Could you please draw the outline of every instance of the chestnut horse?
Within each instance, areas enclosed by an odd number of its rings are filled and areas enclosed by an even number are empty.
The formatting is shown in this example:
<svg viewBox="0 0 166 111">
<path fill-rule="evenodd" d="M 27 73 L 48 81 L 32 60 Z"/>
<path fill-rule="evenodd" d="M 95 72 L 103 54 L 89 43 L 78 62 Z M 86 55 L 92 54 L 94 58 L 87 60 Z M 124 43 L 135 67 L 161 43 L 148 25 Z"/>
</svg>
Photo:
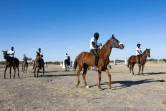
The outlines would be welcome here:
<svg viewBox="0 0 166 111">
<path fill-rule="evenodd" d="M 108 65 L 110 60 L 109 59 L 110 53 L 111 55 L 112 48 L 115 48 L 124 49 L 124 45 L 117 40 L 114 36 L 113 34 L 112 37 L 104 44 L 102 48 L 97 51 L 99 52 L 97 52 L 99 56 L 98 64 L 97 68 L 98 66 L 98 88 L 101 89 L 100 83 L 101 81 L 101 71 L 106 71 L 107 74 L 109 79 L 108 84 L 108 85 L 111 89 L 111 75 L 108 69 L 107 70 L 107 65 Z M 94 55 L 92 53 L 88 52 L 81 52 L 76 58 L 74 64 L 74 70 L 76 70 L 78 64 L 77 79 L 77 83 L 76 87 L 77 86 L 80 84 L 80 80 L 79 76 L 82 69 L 83 67 L 83 75 L 82 75 L 84 82 L 85 87 L 88 88 L 89 88 L 89 87 L 86 82 L 86 75 L 88 67 L 90 66 L 94 67 Z"/>
<path fill-rule="evenodd" d="M 16 58 L 14 58 L 14 60 L 7 54 L 7 51 L 2 51 L 3 53 L 4 59 L 6 59 L 5 65 L 6 65 L 4 73 L 4 79 L 6 79 L 6 71 L 9 66 L 10 70 L 10 80 L 11 78 L 11 68 L 13 65 L 14 73 L 14 77 L 12 78 L 15 78 L 16 68 L 18 69 L 18 77 L 20 77 L 19 74 L 19 60 Z M 14 62 L 14 65 L 13 63 Z"/>
<path fill-rule="evenodd" d="M 138 74 L 140 74 L 141 66 L 142 68 L 142 74 L 143 76 L 143 71 L 146 61 L 147 57 L 150 57 L 150 49 L 146 49 L 143 53 L 144 54 L 140 55 L 140 61 L 139 70 Z M 129 70 L 131 75 L 135 74 L 134 73 L 133 69 L 135 64 L 139 62 L 138 61 L 137 56 L 132 55 L 132 57 L 131 55 L 128 59 L 128 64 Z M 132 73 L 131 74 L 131 72 L 132 72 Z"/>
<path fill-rule="evenodd" d="M 25 71 L 27 74 L 28 62 L 27 61 L 28 59 L 29 58 L 25 57 L 23 62 L 22 65 L 22 70 L 23 74 Z"/>
<path fill-rule="evenodd" d="M 35 66 L 33 66 L 34 70 L 34 77 L 37 77 L 38 77 L 39 70 L 42 68 L 43 68 L 43 76 L 44 74 L 44 60 L 40 57 L 40 53 L 39 52 L 35 52 L 37 53 L 36 58 L 33 65 Z M 37 76 L 36 75 L 36 69 L 37 71 Z"/>
</svg>

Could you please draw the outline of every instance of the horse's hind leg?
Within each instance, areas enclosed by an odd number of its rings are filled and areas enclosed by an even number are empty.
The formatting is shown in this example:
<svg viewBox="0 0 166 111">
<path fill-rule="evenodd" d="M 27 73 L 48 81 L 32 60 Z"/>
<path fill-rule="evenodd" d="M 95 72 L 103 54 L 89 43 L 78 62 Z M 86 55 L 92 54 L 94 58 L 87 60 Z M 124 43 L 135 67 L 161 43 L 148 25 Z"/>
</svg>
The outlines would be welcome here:
<svg viewBox="0 0 166 111">
<path fill-rule="evenodd" d="M 130 63 L 129 69 L 130 75 L 132 75 L 131 71 L 131 67 L 132 67 Z"/>
<path fill-rule="evenodd" d="M 84 67 L 84 70 L 82 75 L 84 82 L 84 84 L 86 88 L 90 88 L 89 87 L 87 84 L 86 79 L 86 75 L 88 67 L 87 65 L 84 65 L 83 69 Z"/>
<path fill-rule="evenodd" d="M 134 74 L 134 68 L 135 64 L 133 62 L 132 67 L 132 74 Z"/>
<path fill-rule="evenodd" d="M 75 86 L 79 86 L 80 82 L 80 78 L 79 78 L 81 70 L 82 70 L 82 66 L 79 66 L 77 73 L 77 85 Z"/>
<path fill-rule="evenodd" d="M 19 66 L 17 66 L 18 76 L 20 79 L 19 70 Z"/>
</svg>

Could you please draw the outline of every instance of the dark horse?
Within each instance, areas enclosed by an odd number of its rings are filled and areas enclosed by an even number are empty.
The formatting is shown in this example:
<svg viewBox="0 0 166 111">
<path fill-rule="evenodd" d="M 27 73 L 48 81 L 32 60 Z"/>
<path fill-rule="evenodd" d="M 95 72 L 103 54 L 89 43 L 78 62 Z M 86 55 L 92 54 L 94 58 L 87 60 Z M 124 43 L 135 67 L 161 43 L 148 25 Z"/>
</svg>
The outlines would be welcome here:
<svg viewBox="0 0 166 111">
<path fill-rule="evenodd" d="M 22 65 L 22 70 L 23 74 L 25 71 L 27 74 L 28 62 L 27 61 L 28 59 L 29 58 L 25 57 L 23 62 Z"/>
<path fill-rule="evenodd" d="M 6 59 L 5 65 L 6 65 L 4 73 L 4 77 L 6 80 L 6 71 L 9 66 L 10 68 L 10 80 L 11 78 L 11 68 L 13 65 L 14 73 L 14 77 L 12 78 L 15 78 L 16 68 L 18 69 L 18 77 L 20 77 L 19 74 L 19 60 L 16 58 L 14 58 L 14 60 L 7 54 L 7 51 L 2 51 L 3 53 L 4 59 Z M 13 64 L 14 61 L 14 65 Z"/>
<path fill-rule="evenodd" d="M 98 62 L 98 88 L 101 89 L 100 83 L 101 81 L 101 71 L 106 71 L 107 74 L 109 79 L 108 84 L 108 85 L 111 89 L 111 75 L 108 69 L 107 70 L 107 65 L 108 65 L 110 60 L 109 59 L 110 53 L 111 55 L 112 48 L 115 48 L 124 49 L 124 45 L 117 40 L 114 36 L 113 34 L 112 36 L 103 46 L 100 50 L 98 50 L 99 59 Z M 76 58 L 74 64 L 74 70 L 76 70 L 78 64 L 77 78 L 78 77 L 77 85 L 76 85 L 77 87 L 80 83 L 80 77 L 79 79 L 80 72 L 82 69 L 83 67 L 83 75 L 82 75 L 84 82 L 85 87 L 88 88 L 89 88 L 89 87 L 86 82 L 86 75 L 88 67 L 91 66 L 93 67 L 94 65 L 94 55 L 92 53 L 88 52 L 81 52 Z"/>
<path fill-rule="evenodd" d="M 38 77 L 39 70 L 42 68 L 43 68 L 43 76 L 44 74 L 44 60 L 40 57 L 40 53 L 39 52 L 35 52 L 37 53 L 36 58 L 34 62 L 34 67 L 33 65 L 34 71 L 34 77 L 37 77 Z M 37 71 L 37 76 L 36 75 L 36 69 Z"/>
<path fill-rule="evenodd" d="M 69 71 L 70 61 L 70 57 L 67 58 L 69 59 L 65 59 L 64 62 L 65 67 L 65 71 Z"/>
<path fill-rule="evenodd" d="M 147 57 L 150 57 L 150 49 L 146 49 L 143 53 L 144 54 L 140 55 L 140 61 L 139 70 L 138 74 L 140 74 L 141 66 L 142 68 L 142 74 L 143 76 L 143 71 L 146 61 Z M 130 72 L 131 75 L 135 73 L 134 72 L 133 69 L 135 64 L 139 62 L 138 61 L 137 56 L 132 55 L 132 57 L 131 55 L 128 59 L 128 65 Z M 132 74 L 131 72 L 132 70 Z"/>
</svg>

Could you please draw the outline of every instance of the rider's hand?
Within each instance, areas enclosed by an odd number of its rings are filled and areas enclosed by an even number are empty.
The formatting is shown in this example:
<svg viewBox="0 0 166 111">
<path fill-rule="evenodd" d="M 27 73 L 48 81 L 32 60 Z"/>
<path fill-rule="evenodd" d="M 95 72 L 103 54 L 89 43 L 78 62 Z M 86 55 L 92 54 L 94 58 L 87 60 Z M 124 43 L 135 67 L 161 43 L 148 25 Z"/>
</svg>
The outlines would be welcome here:
<svg viewBox="0 0 166 111">
<path fill-rule="evenodd" d="M 99 46 L 102 46 L 102 43 L 99 43 Z"/>
</svg>

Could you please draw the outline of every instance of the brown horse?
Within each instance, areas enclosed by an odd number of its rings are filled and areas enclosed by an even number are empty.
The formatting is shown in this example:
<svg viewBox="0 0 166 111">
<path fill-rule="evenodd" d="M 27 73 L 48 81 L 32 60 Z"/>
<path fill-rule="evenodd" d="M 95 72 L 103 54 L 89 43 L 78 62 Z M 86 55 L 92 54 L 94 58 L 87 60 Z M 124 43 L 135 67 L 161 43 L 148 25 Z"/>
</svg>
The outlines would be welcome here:
<svg viewBox="0 0 166 111">
<path fill-rule="evenodd" d="M 101 89 L 100 83 L 101 81 L 101 71 L 106 71 L 107 74 L 109 79 L 108 84 L 108 85 L 111 89 L 111 75 L 108 69 L 107 70 L 107 65 L 108 65 L 110 60 L 109 59 L 110 53 L 111 55 L 112 48 L 115 48 L 124 49 L 124 45 L 117 40 L 114 36 L 113 34 L 112 37 L 105 43 L 101 49 L 97 52 L 99 56 L 98 65 L 98 88 Z M 83 67 L 83 73 L 82 77 L 83 77 L 85 87 L 88 88 L 89 88 L 89 87 L 86 82 L 86 75 L 88 67 L 91 66 L 93 67 L 94 65 L 94 55 L 92 53 L 88 52 L 81 52 L 76 58 L 74 64 L 74 70 L 76 70 L 78 64 L 77 79 L 78 77 L 77 85 L 76 85 L 77 87 L 80 83 L 80 77 L 79 79 L 80 72 L 82 69 Z"/>
<path fill-rule="evenodd" d="M 142 74 L 143 76 L 143 71 L 146 61 L 147 57 L 150 57 L 150 49 L 146 49 L 143 53 L 144 54 L 140 55 L 140 61 L 139 70 L 138 74 L 140 74 L 141 66 L 142 68 Z M 131 75 L 135 74 L 134 73 L 133 69 L 135 64 L 139 62 L 138 61 L 137 56 L 132 55 L 132 57 L 131 55 L 128 59 L 128 64 L 129 70 Z M 131 74 L 131 72 L 132 72 L 132 73 Z"/>
<path fill-rule="evenodd" d="M 19 60 L 16 58 L 14 58 L 14 61 L 7 53 L 7 51 L 1 51 L 3 52 L 3 56 L 6 61 L 5 64 L 6 65 L 4 73 L 4 79 L 6 79 L 6 71 L 9 66 L 10 70 L 10 80 L 11 78 L 11 68 L 13 65 L 14 72 L 14 77 L 12 78 L 15 78 L 16 68 L 18 69 L 18 77 L 20 77 L 19 74 Z M 14 63 L 15 64 L 13 64 L 13 63 Z"/>
<path fill-rule="evenodd" d="M 69 71 L 70 61 L 67 59 L 65 59 L 64 62 L 65 67 L 65 71 Z"/>
<path fill-rule="evenodd" d="M 39 70 L 42 68 L 43 68 L 43 76 L 44 74 L 44 60 L 40 57 L 40 53 L 39 52 L 35 52 L 37 53 L 36 58 L 34 64 L 33 68 L 34 66 L 34 77 L 37 77 L 38 77 Z M 37 71 L 37 76 L 36 75 L 36 69 Z"/>
<path fill-rule="evenodd" d="M 29 58 L 25 57 L 23 62 L 22 65 L 22 70 L 23 74 L 25 71 L 27 74 L 28 62 L 27 61 L 28 59 Z"/>
</svg>

